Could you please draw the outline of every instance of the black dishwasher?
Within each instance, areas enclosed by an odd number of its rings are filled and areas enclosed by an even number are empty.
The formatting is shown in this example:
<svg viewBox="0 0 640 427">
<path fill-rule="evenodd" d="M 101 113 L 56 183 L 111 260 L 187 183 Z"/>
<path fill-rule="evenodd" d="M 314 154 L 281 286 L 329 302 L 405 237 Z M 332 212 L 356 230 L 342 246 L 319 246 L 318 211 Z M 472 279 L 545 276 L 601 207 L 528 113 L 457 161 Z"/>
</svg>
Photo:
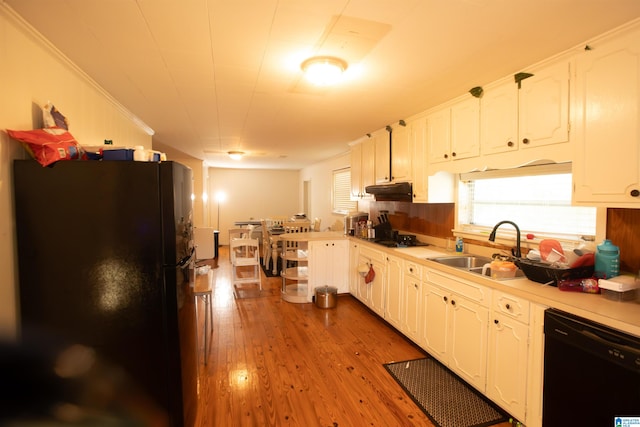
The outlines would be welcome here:
<svg viewBox="0 0 640 427">
<path fill-rule="evenodd" d="M 545 339 L 543 409 L 543 427 L 586 426 L 637 426 L 640 419 L 640 338 L 610 328 L 603 325 L 554 309 L 549 309 L 545 311 L 544 327 Z"/>
</svg>

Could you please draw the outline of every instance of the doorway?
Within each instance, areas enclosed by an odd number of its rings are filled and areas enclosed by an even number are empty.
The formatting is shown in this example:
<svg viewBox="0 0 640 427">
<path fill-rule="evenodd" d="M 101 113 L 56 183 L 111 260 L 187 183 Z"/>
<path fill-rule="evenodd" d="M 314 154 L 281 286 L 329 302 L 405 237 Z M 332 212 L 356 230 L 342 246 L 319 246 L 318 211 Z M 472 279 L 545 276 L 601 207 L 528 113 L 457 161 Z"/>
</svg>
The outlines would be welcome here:
<svg viewBox="0 0 640 427">
<path fill-rule="evenodd" d="M 308 218 L 311 218 L 311 204 L 310 202 L 311 182 L 310 180 L 306 180 L 304 181 L 303 182 L 303 208 L 302 212 L 306 214 Z"/>
</svg>

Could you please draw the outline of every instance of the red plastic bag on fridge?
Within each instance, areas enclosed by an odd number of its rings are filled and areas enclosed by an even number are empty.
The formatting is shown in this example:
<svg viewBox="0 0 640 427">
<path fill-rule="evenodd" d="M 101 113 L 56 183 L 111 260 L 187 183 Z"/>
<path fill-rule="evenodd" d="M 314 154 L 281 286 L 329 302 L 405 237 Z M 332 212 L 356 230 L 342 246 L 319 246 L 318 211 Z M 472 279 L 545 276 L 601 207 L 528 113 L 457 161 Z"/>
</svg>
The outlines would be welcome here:
<svg viewBox="0 0 640 427">
<path fill-rule="evenodd" d="M 68 131 L 58 128 L 49 128 L 47 129 L 39 129 L 28 131 L 7 130 L 9 136 L 21 142 L 30 155 L 42 165 L 47 166 L 60 160 L 86 160 L 87 158 L 85 151 Z"/>
</svg>

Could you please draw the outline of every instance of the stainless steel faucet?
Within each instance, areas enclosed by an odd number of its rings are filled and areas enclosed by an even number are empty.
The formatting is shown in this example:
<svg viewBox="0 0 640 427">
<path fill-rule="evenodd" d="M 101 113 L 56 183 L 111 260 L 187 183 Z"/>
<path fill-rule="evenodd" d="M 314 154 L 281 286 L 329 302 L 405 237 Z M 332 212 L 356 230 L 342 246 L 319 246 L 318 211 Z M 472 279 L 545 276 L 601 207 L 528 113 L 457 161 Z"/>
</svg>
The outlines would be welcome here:
<svg viewBox="0 0 640 427">
<path fill-rule="evenodd" d="M 515 228 L 517 233 L 516 239 L 516 244 L 515 253 L 512 248 L 512 255 L 517 258 L 521 258 L 521 243 L 520 241 L 521 235 L 519 227 L 515 223 L 511 221 L 505 220 L 506 221 L 501 221 L 495 225 L 488 239 L 489 241 L 494 242 L 496 237 L 496 232 L 499 226 L 506 223 L 511 224 Z"/>
</svg>

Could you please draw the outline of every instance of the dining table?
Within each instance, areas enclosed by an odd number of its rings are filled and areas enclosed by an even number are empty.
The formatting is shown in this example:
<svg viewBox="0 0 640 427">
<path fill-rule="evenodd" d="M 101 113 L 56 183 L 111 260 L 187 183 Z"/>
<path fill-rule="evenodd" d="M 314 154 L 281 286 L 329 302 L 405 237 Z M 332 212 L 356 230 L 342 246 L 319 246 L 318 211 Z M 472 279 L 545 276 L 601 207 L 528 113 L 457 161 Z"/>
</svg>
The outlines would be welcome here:
<svg viewBox="0 0 640 427">
<path fill-rule="evenodd" d="M 251 219 L 247 220 L 239 220 L 234 222 L 235 227 L 245 227 L 250 225 L 255 226 L 260 226 L 261 224 L 261 220 L 256 220 Z"/>
</svg>

